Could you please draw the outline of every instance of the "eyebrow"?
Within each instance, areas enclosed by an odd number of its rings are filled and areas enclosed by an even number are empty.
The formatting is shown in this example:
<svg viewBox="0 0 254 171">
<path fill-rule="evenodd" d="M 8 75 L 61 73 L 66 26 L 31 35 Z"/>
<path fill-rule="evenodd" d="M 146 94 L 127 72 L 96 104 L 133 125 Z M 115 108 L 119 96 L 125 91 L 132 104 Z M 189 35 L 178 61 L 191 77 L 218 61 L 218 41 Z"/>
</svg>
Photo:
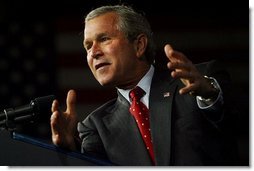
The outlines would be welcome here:
<svg viewBox="0 0 254 171">
<path fill-rule="evenodd" d="M 110 34 L 106 33 L 101 33 L 96 36 L 96 40 L 97 40 L 105 36 L 108 36 Z"/>
<path fill-rule="evenodd" d="M 95 36 L 95 40 L 97 40 L 97 41 L 104 36 L 108 36 L 109 35 L 106 31 L 105 33 L 100 33 Z M 83 42 L 83 44 L 84 46 L 88 44 L 90 42 L 88 38 L 88 40 L 85 39 Z"/>
</svg>

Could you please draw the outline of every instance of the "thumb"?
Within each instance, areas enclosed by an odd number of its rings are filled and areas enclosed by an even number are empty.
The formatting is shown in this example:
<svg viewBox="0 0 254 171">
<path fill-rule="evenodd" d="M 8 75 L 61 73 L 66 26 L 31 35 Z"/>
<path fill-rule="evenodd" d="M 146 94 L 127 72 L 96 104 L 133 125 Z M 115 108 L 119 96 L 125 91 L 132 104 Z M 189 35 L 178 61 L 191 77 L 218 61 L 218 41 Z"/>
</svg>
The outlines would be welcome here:
<svg viewBox="0 0 254 171">
<path fill-rule="evenodd" d="M 73 113 L 75 113 L 76 96 L 76 92 L 73 90 L 69 90 L 67 95 L 66 102 L 67 107 L 66 111 L 68 114 Z"/>
<path fill-rule="evenodd" d="M 173 60 L 172 53 L 173 55 L 173 49 L 171 45 L 169 44 L 167 44 L 164 46 L 164 50 L 167 57 L 170 61 Z"/>
</svg>

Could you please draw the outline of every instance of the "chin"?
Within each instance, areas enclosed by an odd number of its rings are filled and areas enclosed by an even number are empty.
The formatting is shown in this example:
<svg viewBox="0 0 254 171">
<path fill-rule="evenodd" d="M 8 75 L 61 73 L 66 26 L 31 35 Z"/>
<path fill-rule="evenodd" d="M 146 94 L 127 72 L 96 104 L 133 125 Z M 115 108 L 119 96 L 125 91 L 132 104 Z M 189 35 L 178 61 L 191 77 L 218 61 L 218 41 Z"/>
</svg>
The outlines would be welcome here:
<svg viewBox="0 0 254 171">
<path fill-rule="evenodd" d="M 115 82 L 114 82 L 110 80 L 102 80 L 98 81 L 100 84 L 101 85 L 104 87 L 116 87 L 116 86 Z"/>
<path fill-rule="evenodd" d="M 105 87 L 106 86 L 113 86 L 114 85 L 111 81 L 105 80 L 99 80 L 97 81 L 101 84 L 100 85 Z"/>
</svg>

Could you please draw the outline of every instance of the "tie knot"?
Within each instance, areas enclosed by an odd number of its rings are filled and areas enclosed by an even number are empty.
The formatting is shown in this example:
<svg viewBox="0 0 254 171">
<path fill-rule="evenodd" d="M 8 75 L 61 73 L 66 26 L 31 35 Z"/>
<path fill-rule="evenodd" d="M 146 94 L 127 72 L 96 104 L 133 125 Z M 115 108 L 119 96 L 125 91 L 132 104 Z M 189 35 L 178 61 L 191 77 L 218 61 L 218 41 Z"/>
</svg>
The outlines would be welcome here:
<svg viewBox="0 0 254 171">
<path fill-rule="evenodd" d="M 130 97 L 133 102 L 134 99 L 139 101 L 145 94 L 145 91 L 141 88 L 137 86 L 138 87 L 136 87 L 130 91 Z"/>
</svg>

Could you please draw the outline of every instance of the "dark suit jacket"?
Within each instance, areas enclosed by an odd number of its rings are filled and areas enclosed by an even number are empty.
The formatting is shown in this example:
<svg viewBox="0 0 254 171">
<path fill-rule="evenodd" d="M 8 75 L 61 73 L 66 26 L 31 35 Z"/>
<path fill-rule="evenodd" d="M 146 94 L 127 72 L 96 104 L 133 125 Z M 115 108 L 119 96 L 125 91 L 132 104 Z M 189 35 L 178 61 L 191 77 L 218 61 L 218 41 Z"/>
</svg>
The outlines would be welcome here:
<svg viewBox="0 0 254 171">
<path fill-rule="evenodd" d="M 156 165 L 233 165 L 230 155 L 225 149 L 226 142 L 224 139 L 225 137 L 220 129 L 220 124 L 223 120 L 224 116 L 224 110 L 223 108 L 215 112 L 199 109 L 197 105 L 196 98 L 189 95 L 179 95 L 178 91 L 183 85 L 179 79 L 173 79 L 170 75 L 169 71 L 163 72 L 156 69 L 152 80 L 150 96 L 150 119 L 151 131 L 154 149 Z M 129 112 L 130 103 L 118 92 L 118 97 L 108 102 L 93 112 L 82 122 L 78 123 L 78 129 L 82 142 L 82 151 L 88 153 L 106 157 L 112 162 L 118 165 L 150 165 L 152 164 L 133 116 Z M 214 66 L 215 62 L 200 64 L 198 67 L 205 75 L 214 76 L 221 84 L 223 91 L 226 90 L 223 83 L 226 83 L 225 75 L 219 72 Z M 166 92 L 170 93 L 168 97 L 163 97 Z"/>
</svg>

